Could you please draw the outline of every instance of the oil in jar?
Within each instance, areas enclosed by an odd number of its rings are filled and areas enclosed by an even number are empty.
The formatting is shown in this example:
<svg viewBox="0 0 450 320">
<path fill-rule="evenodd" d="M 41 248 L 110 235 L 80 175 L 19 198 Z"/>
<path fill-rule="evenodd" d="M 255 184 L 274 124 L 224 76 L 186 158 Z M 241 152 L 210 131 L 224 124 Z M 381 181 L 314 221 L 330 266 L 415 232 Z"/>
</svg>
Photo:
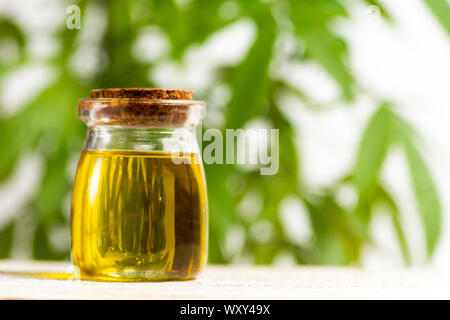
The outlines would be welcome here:
<svg viewBox="0 0 450 320">
<path fill-rule="evenodd" d="M 83 150 L 79 163 L 72 196 L 72 258 L 82 277 L 105 279 L 109 281 L 139 281 L 192 278 L 204 267 L 207 247 L 207 203 L 203 170 L 196 153 L 184 153 L 177 156 L 170 153 L 159 151 L 146 152 L 134 151 L 99 151 Z"/>
</svg>

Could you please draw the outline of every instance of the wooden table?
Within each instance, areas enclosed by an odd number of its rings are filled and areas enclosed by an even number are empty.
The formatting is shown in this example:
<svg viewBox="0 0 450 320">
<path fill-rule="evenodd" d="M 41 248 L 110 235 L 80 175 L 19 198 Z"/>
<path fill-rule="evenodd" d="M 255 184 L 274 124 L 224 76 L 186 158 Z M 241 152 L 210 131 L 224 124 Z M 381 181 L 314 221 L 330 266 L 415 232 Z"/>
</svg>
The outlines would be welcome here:
<svg viewBox="0 0 450 320">
<path fill-rule="evenodd" d="M 193 281 L 148 283 L 113 283 L 71 280 L 62 280 L 42 279 L 20 275 L 21 272 L 71 272 L 70 263 L 52 262 L 0 261 L 0 299 L 402 299 L 450 299 L 450 278 L 448 273 L 421 269 L 392 270 L 388 271 L 351 268 L 323 267 L 265 267 L 243 266 L 208 266 L 199 279 Z"/>
</svg>

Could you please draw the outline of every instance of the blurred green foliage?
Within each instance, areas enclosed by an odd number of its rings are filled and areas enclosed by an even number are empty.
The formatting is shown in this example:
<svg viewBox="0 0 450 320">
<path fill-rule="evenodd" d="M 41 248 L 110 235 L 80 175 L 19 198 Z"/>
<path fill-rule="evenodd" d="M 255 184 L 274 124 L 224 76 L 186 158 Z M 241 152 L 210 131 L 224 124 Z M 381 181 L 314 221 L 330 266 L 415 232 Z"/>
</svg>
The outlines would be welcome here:
<svg viewBox="0 0 450 320">
<path fill-rule="evenodd" d="M 407 160 L 424 232 L 428 256 L 432 255 L 440 235 L 441 211 L 439 197 L 420 151 L 415 131 L 395 111 L 395 106 L 380 100 L 378 110 L 371 116 L 362 137 L 354 168 L 345 177 L 326 188 L 313 191 L 303 184 L 300 172 L 301 155 L 296 146 L 293 126 L 277 104 L 276 94 L 282 90 L 293 93 L 308 106 L 316 105 L 304 93 L 282 81 L 272 78 L 269 69 L 274 59 L 274 50 L 278 36 L 283 33 L 291 35 L 298 42 L 295 54 L 284 58 L 300 62 L 313 62 L 321 66 L 338 84 L 343 102 L 352 102 L 359 88 L 348 65 L 348 49 L 343 38 L 333 31 L 330 24 L 337 19 L 351 19 L 344 0 L 285 0 L 263 1 L 231 0 L 238 9 L 234 18 L 223 18 L 220 13 L 224 0 L 161 1 L 113 1 L 74 1 L 81 9 L 81 23 L 94 4 L 106 13 L 107 25 L 100 43 L 100 52 L 108 63 L 86 79 L 81 79 L 69 68 L 72 56 L 80 46 L 80 30 L 67 30 L 63 24 L 55 36 L 62 47 L 58 54 L 43 62 L 58 69 L 59 78 L 14 114 L 0 113 L 0 181 L 10 178 L 20 156 L 35 152 L 43 159 L 43 172 L 39 187 L 29 202 L 11 219 L 0 226 L 0 258 L 8 257 L 15 245 L 14 239 L 21 237 L 17 227 L 25 219 L 33 233 L 30 246 L 33 259 L 64 259 L 69 257 L 69 248 L 56 248 L 49 238 L 50 231 L 57 227 L 68 228 L 69 222 L 64 210 L 64 200 L 71 191 L 73 177 L 67 174 L 67 168 L 81 149 L 86 129 L 76 115 L 77 99 L 88 96 L 91 88 L 120 87 L 152 87 L 156 85 L 148 76 L 149 71 L 159 61 L 145 62 L 135 60 L 131 49 L 141 28 L 157 25 L 168 37 L 171 47 L 167 57 L 180 62 L 189 48 L 202 43 L 217 31 L 241 19 L 252 19 L 258 31 L 245 58 L 237 64 L 216 70 L 216 80 L 231 87 L 231 97 L 225 109 L 225 128 L 240 128 L 254 118 L 269 120 L 273 128 L 280 128 L 280 169 L 276 176 L 261 176 L 258 171 L 243 171 L 235 165 L 206 165 L 206 170 L 210 207 L 210 262 L 227 263 L 237 257 L 225 253 L 224 246 L 228 233 L 238 224 L 247 234 L 256 221 L 270 221 L 274 227 L 273 239 L 262 243 L 246 236 L 244 248 L 236 255 L 251 256 L 254 263 L 272 263 L 279 252 L 289 252 L 299 264 L 354 264 L 360 261 L 363 246 L 372 244 L 369 229 L 377 205 L 384 204 L 388 209 L 406 264 L 411 262 L 410 249 L 404 233 L 404 225 L 397 204 L 380 179 L 379 172 L 388 154 L 393 147 L 402 149 Z M 281 203 L 287 197 L 296 198 L 307 207 L 313 230 L 313 236 L 308 243 L 300 244 L 287 238 L 278 214 Z M 0 59 L 0 78 L 34 60 L 26 50 L 27 39 L 17 22 L 0 13 L 0 40 L 13 39 L 18 49 L 15 59 L 6 61 Z M 247 193 L 256 191 L 261 194 L 262 208 L 257 218 L 246 220 L 237 214 L 239 205 Z M 449 32 L 450 11 L 446 1 L 424 0 L 445 28 Z M 336 202 L 336 191 L 343 185 L 354 186 L 358 197 L 356 205 L 348 208 Z M 367 5 L 377 5 L 384 19 L 392 20 L 386 9 L 374 0 L 361 1 Z M 235 181 L 237 192 L 230 191 L 229 181 Z M 199 99 L 209 100 L 208 89 Z"/>
</svg>

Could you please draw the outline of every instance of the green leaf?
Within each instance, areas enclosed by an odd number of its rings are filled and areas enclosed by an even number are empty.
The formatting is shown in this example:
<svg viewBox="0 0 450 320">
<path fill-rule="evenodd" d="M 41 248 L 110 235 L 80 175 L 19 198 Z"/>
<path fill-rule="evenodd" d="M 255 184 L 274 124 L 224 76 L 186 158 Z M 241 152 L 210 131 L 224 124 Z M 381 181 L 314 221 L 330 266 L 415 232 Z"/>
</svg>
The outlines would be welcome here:
<svg viewBox="0 0 450 320">
<path fill-rule="evenodd" d="M 14 128 L 11 121 L 6 120 L 0 120 L 0 147 L 4 150 L 8 150 L 8 152 L 4 152 L 0 158 L 0 182 L 7 179 L 13 171 L 17 162 L 19 153 L 24 149 L 23 145 L 18 143 L 16 137 Z"/>
<path fill-rule="evenodd" d="M 222 253 L 221 245 L 224 241 L 228 230 L 233 222 L 233 212 L 236 205 L 232 198 L 227 190 L 227 186 L 226 181 L 231 171 L 231 167 L 223 165 L 216 165 L 206 165 L 205 168 L 208 189 L 209 209 L 210 214 L 209 219 L 209 246 L 208 261 L 211 263 L 225 263 L 226 261 Z"/>
<path fill-rule="evenodd" d="M 146 68 L 143 68 L 136 62 L 131 53 L 131 48 L 136 35 L 136 31 L 133 27 L 131 22 L 129 2 L 125 1 L 112 1 L 108 3 L 108 29 L 104 37 L 104 47 L 108 57 L 108 66 L 98 78 L 100 87 L 144 87 L 148 84 Z"/>
<path fill-rule="evenodd" d="M 450 6 L 447 0 L 424 0 L 426 4 L 441 24 L 448 34 L 450 37 Z"/>
<path fill-rule="evenodd" d="M 353 88 L 354 80 L 347 64 L 348 56 L 347 47 L 345 41 L 329 30 L 328 25 L 335 18 L 345 16 L 348 14 L 338 1 L 321 1 L 295 1 L 291 2 L 291 19 L 294 25 L 296 34 L 305 42 L 300 44 L 306 47 L 306 56 L 321 65 L 334 79 L 341 88 L 342 96 L 347 101 L 353 99 Z"/>
<path fill-rule="evenodd" d="M 359 147 L 358 156 L 354 172 L 354 181 L 360 193 L 364 192 L 373 184 L 377 177 L 378 173 L 387 154 L 390 142 L 391 113 L 385 104 L 379 108 L 374 114 L 367 125 Z"/>
<path fill-rule="evenodd" d="M 393 223 L 394 227 L 400 247 L 403 256 L 404 262 L 407 265 L 411 265 L 411 259 L 406 239 L 402 225 L 399 219 L 399 215 L 398 211 L 393 211 L 391 212 L 391 216 Z"/>
<path fill-rule="evenodd" d="M 15 227 L 14 221 L 12 221 L 1 229 L 0 232 L 0 258 L 5 258 L 9 257 L 12 249 L 13 244 L 14 232 L 14 225 Z"/>
<path fill-rule="evenodd" d="M 0 17 L 0 39 L 4 37 L 12 37 L 22 49 L 25 45 L 25 37 L 20 28 L 12 21 L 7 20 L 3 17 Z"/>
<path fill-rule="evenodd" d="M 428 255 L 430 258 L 435 249 L 438 242 L 441 230 L 441 206 L 438 194 L 430 173 L 422 157 L 410 139 L 409 140 L 406 136 L 403 143 L 412 179 L 414 192 L 417 200 L 418 206 L 425 232 Z"/>
<path fill-rule="evenodd" d="M 385 189 L 379 184 L 377 190 L 381 197 L 381 201 L 382 201 L 388 204 L 390 208 L 390 214 L 400 247 L 404 261 L 406 265 L 411 265 L 411 258 L 408 245 L 406 238 L 400 218 L 399 210 L 394 200 L 391 196 L 386 189 Z"/>
<path fill-rule="evenodd" d="M 0 60 L 0 75 L 3 75 L 3 73 L 8 71 L 13 70 L 19 66 L 25 59 L 25 37 L 22 31 L 12 20 L 8 20 L 0 16 L 0 46 L 10 45 L 14 43 L 18 50 L 13 57 L 2 57 Z"/>
<path fill-rule="evenodd" d="M 293 188 L 290 192 L 296 193 L 297 187 L 300 181 L 299 177 L 301 169 L 299 169 L 300 165 L 298 150 L 295 143 L 295 130 L 292 124 L 280 110 L 275 101 L 270 100 L 269 104 L 270 104 L 268 115 L 271 121 L 273 128 L 279 129 L 279 170 L 278 175 L 285 179 L 285 184 Z"/>
<path fill-rule="evenodd" d="M 388 21 L 392 21 L 393 19 L 391 15 L 389 13 L 384 7 L 378 0 L 365 0 L 366 3 L 370 5 L 374 5 L 378 7 L 381 15 Z"/>
<path fill-rule="evenodd" d="M 165 31 L 171 43 L 172 47 L 171 54 L 178 59 L 182 57 L 185 51 L 189 46 L 203 42 L 215 32 L 220 29 L 242 17 L 242 12 L 232 19 L 228 19 L 224 20 L 220 15 L 220 7 L 223 1 L 199 0 L 193 0 L 180 6 L 174 0 L 166 0 L 164 1 L 153 1 L 152 6 L 153 15 L 147 23 L 156 24 Z"/>
<path fill-rule="evenodd" d="M 303 38 L 305 40 L 307 47 L 307 51 L 315 61 L 322 65 L 322 66 L 335 80 L 341 89 L 343 98 L 348 101 L 353 98 L 353 79 L 346 64 L 346 45 L 342 40 L 328 31 L 315 29 L 317 30 L 309 30 L 304 33 Z"/>
<path fill-rule="evenodd" d="M 227 109 L 227 128 L 241 128 L 245 122 L 260 113 L 264 101 L 261 99 L 266 96 L 269 80 L 268 70 L 272 55 L 273 47 L 276 35 L 275 23 L 269 10 L 262 10 L 258 15 L 256 21 L 258 28 L 257 38 L 244 61 L 239 65 L 234 73 L 231 81 L 231 85 L 233 89 L 233 95 Z"/>
<path fill-rule="evenodd" d="M 67 253 L 59 253 L 52 248 L 49 237 L 50 230 L 49 225 L 41 221 L 36 226 L 33 239 L 33 250 L 32 255 L 33 259 L 46 260 L 61 260 L 67 257 Z"/>
</svg>

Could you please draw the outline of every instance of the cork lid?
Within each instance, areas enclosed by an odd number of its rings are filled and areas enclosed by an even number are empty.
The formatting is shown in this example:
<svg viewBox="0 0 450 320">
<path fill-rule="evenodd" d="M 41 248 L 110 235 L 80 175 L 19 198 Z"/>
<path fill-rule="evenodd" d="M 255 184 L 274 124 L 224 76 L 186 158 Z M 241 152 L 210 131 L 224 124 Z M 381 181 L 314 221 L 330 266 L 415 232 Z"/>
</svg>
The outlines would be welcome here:
<svg viewBox="0 0 450 320">
<path fill-rule="evenodd" d="M 193 100 L 193 91 L 187 90 L 171 89 L 149 88 L 114 88 L 112 89 L 94 89 L 90 91 L 91 98 L 118 98 L 141 99 L 158 99 L 181 100 Z"/>
<path fill-rule="evenodd" d="M 193 100 L 193 91 L 187 90 L 152 88 L 113 88 L 111 89 L 95 89 L 90 92 L 90 98 L 86 99 L 80 99 L 78 105 L 78 112 L 80 117 L 88 126 L 101 125 L 130 126 L 165 127 L 178 127 L 196 124 L 204 117 L 205 102 Z"/>
</svg>

